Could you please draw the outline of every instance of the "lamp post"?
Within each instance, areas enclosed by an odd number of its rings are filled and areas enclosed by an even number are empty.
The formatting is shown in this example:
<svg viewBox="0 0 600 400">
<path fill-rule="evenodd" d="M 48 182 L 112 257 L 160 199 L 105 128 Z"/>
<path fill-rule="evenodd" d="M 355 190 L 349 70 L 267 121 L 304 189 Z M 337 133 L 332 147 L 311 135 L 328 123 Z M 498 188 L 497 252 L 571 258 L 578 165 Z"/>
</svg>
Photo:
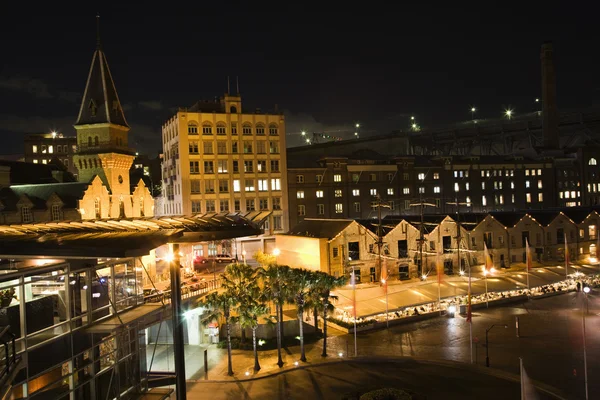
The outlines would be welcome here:
<svg viewBox="0 0 600 400">
<path fill-rule="evenodd" d="M 585 313 L 585 309 L 587 308 L 587 303 L 588 301 L 587 296 L 591 290 L 589 286 L 583 286 L 585 308 L 582 303 L 582 337 L 583 347 L 584 369 L 585 395 L 585 399 L 588 400 L 588 383 L 587 364 L 586 341 Z"/>
<path fill-rule="evenodd" d="M 496 326 L 504 326 L 505 330 L 509 326 L 505 324 L 504 325 L 500 325 L 494 324 L 485 330 L 485 337 L 486 345 L 485 343 L 486 351 L 486 367 L 490 367 L 489 356 L 489 346 L 488 335 L 489 331 L 493 329 Z"/>
<path fill-rule="evenodd" d="M 181 305 L 181 267 L 179 257 L 179 244 L 172 244 L 172 252 L 168 255 L 171 283 L 171 297 L 172 325 L 174 352 L 174 359 L 176 379 L 176 395 L 178 400 L 186 400 L 186 385 L 185 366 L 184 343 L 183 337 L 185 317 Z"/>
<path fill-rule="evenodd" d="M 505 110 L 505 116 L 510 120 L 511 120 L 513 112 L 513 110 L 512 109 L 509 109 Z"/>
<path fill-rule="evenodd" d="M 474 121 L 474 113 L 476 112 L 476 108 L 474 106 L 470 109 L 472 116 L 472 121 Z"/>
</svg>

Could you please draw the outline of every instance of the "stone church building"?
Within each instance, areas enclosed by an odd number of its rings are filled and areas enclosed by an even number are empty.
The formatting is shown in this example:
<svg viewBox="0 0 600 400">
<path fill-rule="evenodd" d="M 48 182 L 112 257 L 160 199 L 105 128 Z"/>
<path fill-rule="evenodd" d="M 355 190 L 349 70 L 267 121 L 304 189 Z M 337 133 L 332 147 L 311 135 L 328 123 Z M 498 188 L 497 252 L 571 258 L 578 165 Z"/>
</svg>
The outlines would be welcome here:
<svg viewBox="0 0 600 400">
<path fill-rule="evenodd" d="M 97 47 L 93 57 L 79 113 L 74 126 L 77 132 L 77 151 L 73 158 L 78 174 L 78 182 L 70 182 L 55 171 L 39 176 L 23 173 L 23 169 L 32 169 L 25 163 L 14 163 L 0 167 L 0 223 L 7 224 L 33 223 L 55 221 L 113 219 L 154 216 L 154 201 L 149 190 L 141 179 L 134 188 L 130 183 L 129 172 L 135 157 L 135 151 L 128 146 L 128 133 L 130 129 L 125 117 L 104 52 L 98 39 Z"/>
</svg>

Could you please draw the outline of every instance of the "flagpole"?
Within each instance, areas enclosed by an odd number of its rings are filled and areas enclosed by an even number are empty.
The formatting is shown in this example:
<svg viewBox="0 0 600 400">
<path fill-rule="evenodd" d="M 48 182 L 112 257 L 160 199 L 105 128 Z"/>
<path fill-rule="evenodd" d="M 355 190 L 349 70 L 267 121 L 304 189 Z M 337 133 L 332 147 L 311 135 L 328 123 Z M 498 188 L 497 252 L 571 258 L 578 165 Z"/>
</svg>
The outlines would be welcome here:
<svg viewBox="0 0 600 400">
<path fill-rule="evenodd" d="M 585 312 L 587 304 L 587 292 L 583 292 L 585 304 L 582 301 L 582 331 L 583 347 L 584 369 L 585 394 L 585 399 L 588 400 L 588 382 L 587 363 L 586 340 Z"/>
<path fill-rule="evenodd" d="M 468 309 L 467 314 L 468 312 L 469 331 L 470 339 L 470 361 L 472 365 L 473 363 L 473 339 L 472 324 L 471 301 L 471 263 L 469 263 L 468 270 L 468 306 L 467 304 Z"/>
<path fill-rule="evenodd" d="M 438 309 L 441 315 L 441 270 L 439 262 L 439 253 L 437 253 L 436 258 L 437 273 L 438 283 Z"/>
<path fill-rule="evenodd" d="M 487 274 L 487 269 L 484 270 L 485 283 L 485 287 L 486 303 L 486 308 L 489 308 L 488 291 L 487 277 L 488 273 Z"/>
<path fill-rule="evenodd" d="M 569 256 L 567 239 L 565 233 L 564 237 L 565 245 L 565 279 L 568 279 L 568 270 Z"/>
<path fill-rule="evenodd" d="M 520 375 L 521 393 L 521 400 L 526 400 L 524 383 L 523 374 L 523 361 L 521 357 L 519 357 L 520 365 Z"/>
<path fill-rule="evenodd" d="M 355 357 L 357 357 L 357 323 L 356 296 L 356 278 L 354 268 L 353 266 L 352 276 L 353 290 L 353 301 L 354 323 L 354 343 Z"/>
<path fill-rule="evenodd" d="M 386 306 L 386 328 L 389 329 L 389 320 L 388 301 L 388 284 L 386 279 L 385 284 L 385 288 Z"/>
<path fill-rule="evenodd" d="M 527 286 L 528 290 L 530 290 L 529 273 L 531 262 L 530 255 L 530 251 L 527 237 L 526 240 L 526 268 Z"/>
</svg>

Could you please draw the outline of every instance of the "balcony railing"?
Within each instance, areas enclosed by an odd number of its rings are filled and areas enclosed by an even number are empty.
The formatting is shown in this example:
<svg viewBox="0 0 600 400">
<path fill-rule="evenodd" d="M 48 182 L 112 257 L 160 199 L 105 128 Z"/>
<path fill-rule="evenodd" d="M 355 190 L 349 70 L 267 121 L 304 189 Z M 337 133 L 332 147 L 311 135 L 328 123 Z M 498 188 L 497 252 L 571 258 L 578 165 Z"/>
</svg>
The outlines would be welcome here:
<svg viewBox="0 0 600 400">
<path fill-rule="evenodd" d="M 119 144 L 115 141 L 101 141 L 101 142 L 89 144 L 90 143 L 81 143 L 77 145 L 77 153 L 96 153 L 100 151 L 112 151 L 134 155 L 135 151 L 127 146 L 125 145 Z"/>
<path fill-rule="evenodd" d="M 11 382 L 6 381 L 12 379 L 10 375 L 14 376 L 15 370 L 18 366 L 20 359 L 17 355 L 15 340 L 15 335 L 10 330 L 10 326 L 4 326 L 0 331 L 0 389 L 4 389 L 7 385 L 11 385 Z"/>
</svg>

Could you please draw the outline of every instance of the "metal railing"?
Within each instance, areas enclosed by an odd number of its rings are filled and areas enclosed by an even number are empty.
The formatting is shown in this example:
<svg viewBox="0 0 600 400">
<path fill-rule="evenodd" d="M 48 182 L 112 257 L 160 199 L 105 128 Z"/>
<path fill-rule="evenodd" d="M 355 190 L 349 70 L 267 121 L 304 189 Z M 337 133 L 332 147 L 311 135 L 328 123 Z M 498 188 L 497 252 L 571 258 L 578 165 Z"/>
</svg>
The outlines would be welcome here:
<svg viewBox="0 0 600 400">
<path fill-rule="evenodd" d="M 18 359 L 17 354 L 15 341 L 16 337 L 10 330 L 10 326 L 8 325 L 0 329 L 0 342 L 2 345 L 0 351 L 0 386 L 4 386 L 7 382 L 4 382 L 5 377 L 12 373 L 17 364 Z"/>
<path fill-rule="evenodd" d="M 211 292 L 211 291 L 219 289 L 221 285 L 221 278 L 216 278 L 218 279 L 202 282 L 195 282 L 182 286 L 181 291 L 181 298 L 186 299 L 190 298 Z M 171 302 L 171 289 L 166 290 L 144 296 L 144 303 L 150 303 L 163 302 L 166 304 Z"/>
</svg>

